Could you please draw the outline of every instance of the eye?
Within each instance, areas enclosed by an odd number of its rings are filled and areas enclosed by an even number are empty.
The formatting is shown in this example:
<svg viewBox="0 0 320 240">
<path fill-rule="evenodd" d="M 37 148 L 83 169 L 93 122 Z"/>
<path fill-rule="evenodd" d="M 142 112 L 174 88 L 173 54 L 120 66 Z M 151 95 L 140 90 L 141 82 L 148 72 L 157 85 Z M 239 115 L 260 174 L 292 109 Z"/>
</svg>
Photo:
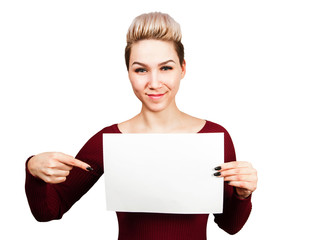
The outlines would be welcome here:
<svg viewBox="0 0 320 240">
<path fill-rule="evenodd" d="M 170 70 L 172 70 L 172 67 L 168 66 L 165 66 L 161 67 L 161 70 L 165 71 Z"/>
<path fill-rule="evenodd" d="M 146 72 L 146 69 L 142 68 L 138 68 L 134 70 L 136 73 L 142 73 Z"/>
</svg>

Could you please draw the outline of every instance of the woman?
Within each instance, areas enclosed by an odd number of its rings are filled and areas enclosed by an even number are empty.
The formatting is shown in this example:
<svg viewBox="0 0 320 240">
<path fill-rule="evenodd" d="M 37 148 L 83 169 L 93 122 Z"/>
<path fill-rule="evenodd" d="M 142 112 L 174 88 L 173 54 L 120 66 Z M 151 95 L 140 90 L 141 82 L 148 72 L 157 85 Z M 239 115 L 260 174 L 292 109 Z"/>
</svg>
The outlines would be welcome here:
<svg viewBox="0 0 320 240">
<path fill-rule="evenodd" d="M 103 173 L 102 133 L 191 133 L 224 132 L 225 138 L 225 163 L 216 167 L 214 175 L 218 177 L 224 177 L 225 185 L 223 214 L 215 214 L 215 222 L 223 229 L 231 234 L 238 232 L 246 222 L 251 210 L 251 193 L 256 189 L 257 179 L 256 170 L 247 162 L 236 162 L 235 153 L 232 141 L 227 131 L 219 125 L 205 120 L 196 118 L 180 111 L 176 104 L 175 99 L 180 83 L 186 72 L 186 63 L 184 59 L 184 50 L 181 40 L 180 26 L 169 15 L 160 13 L 150 13 L 139 16 L 134 20 L 127 33 L 127 45 L 125 51 L 125 57 L 129 78 L 134 92 L 142 104 L 141 112 L 127 121 L 104 128 L 90 139 L 83 147 L 75 158 L 62 153 L 42 153 L 29 158 L 26 165 L 26 192 L 32 213 L 38 221 L 47 221 L 60 218 L 79 199 L 87 192 Z M 119 239 L 206 239 L 206 227 L 208 214 L 175 214 L 133 213 L 117 212 L 119 227 Z"/>
</svg>

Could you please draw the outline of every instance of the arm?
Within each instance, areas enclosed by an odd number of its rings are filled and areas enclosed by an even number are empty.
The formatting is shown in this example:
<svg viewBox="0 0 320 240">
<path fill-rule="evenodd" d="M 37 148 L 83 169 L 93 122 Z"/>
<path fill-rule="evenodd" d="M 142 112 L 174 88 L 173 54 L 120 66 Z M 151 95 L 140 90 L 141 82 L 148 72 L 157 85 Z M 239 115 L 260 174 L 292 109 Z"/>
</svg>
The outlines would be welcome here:
<svg viewBox="0 0 320 240">
<path fill-rule="evenodd" d="M 53 168 L 46 170 L 47 178 L 43 177 L 39 174 L 37 175 L 29 162 L 37 159 L 33 158 L 29 158 L 26 164 L 26 177 L 25 188 L 26 194 L 31 211 L 37 221 L 49 221 L 55 219 L 60 219 L 64 213 L 68 211 L 74 203 L 78 200 L 90 189 L 103 173 L 102 158 L 102 136 L 98 133 L 89 140 L 83 147 L 77 155 L 75 160 L 79 159 L 84 164 L 82 169 L 79 167 L 73 167 L 69 172 L 65 178 L 59 179 L 53 175 L 58 171 L 53 171 Z M 56 162 L 61 163 L 61 155 L 55 155 Z M 90 171 L 84 170 L 87 166 L 91 166 L 94 170 Z M 69 164 L 65 164 L 65 166 L 70 166 Z M 51 174 L 51 178 L 47 176 Z"/>
<path fill-rule="evenodd" d="M 247 220 L 250 214 L 252 206 L 251 203 L 251 195 L 245 199 L 241 199 L 239 196 L 238 197 L 234 188 L 225 183 L 224 204 L 223 210 L 223 214 L 215 214 L 215 221 L 219 227 L 230 234 L 236 234 L 243 227 Z"/>
<path fill-rule="evenodd" d="M 252 206 L 251 201 L 251 191 L 249 195 L 247 190 L 243 196 L 239 196 L 238 193 L 243 193 L 242 191 L 243 189 L 236 187 L 239 182 L 235 182 L 234 176 L 228 176 L 228 172 L 226 170 L 227 166 L 230 171 L 230 166 L 234 164 L 239 165 L 240 162 L 234 162 L 236 159 L 234 147 L 230 135 L 225 131 L 225 163 L 221 165 L 219 172 L 221 174 L 220 177 L 225 177 L 225 181 L 230 181 L 230 183 L 225 182 L 224 187 L 224 203 L 223 214 L 215 214 L 215 221 L 218 225 L 221 228 L 230 234 L 234 234 L 238 232 L 243 227 L 247 220 L 250 214 Z"/>
</svg>

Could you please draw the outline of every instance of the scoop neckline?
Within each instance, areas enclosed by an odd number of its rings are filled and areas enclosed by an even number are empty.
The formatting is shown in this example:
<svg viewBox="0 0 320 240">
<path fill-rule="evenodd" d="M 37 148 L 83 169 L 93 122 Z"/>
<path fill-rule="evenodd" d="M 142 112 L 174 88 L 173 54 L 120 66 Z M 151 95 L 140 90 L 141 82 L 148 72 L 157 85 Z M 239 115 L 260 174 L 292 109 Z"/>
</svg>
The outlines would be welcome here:
<svg viewBox="0 0 320 240">
<path fill-rule="evenodd" d="M 201 133 L 205 128 L 208 122 L 209 121 L 205 120 L 205 123 L 201 129 L 197 132 L 194 133 L 198 134 L 196 133 Z M 119 128 L 118 125 L 119 124 L 114 124 L 114 126 L 117 132 L 123 134 L 130 134 L 128 133 L 122 133 Z"/>
</svg>

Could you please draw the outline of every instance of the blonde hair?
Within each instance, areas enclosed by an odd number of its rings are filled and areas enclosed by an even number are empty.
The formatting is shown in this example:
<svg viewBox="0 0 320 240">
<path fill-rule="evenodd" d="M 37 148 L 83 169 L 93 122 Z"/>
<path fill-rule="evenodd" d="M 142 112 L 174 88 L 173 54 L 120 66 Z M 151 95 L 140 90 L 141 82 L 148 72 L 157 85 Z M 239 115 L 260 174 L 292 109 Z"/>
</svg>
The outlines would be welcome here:
<svg viewBox="0 0 320 240">
<path fill-rule="evenodd" d="M 125 58 L 127 69 L 129 69 L 129 61 L 131 52 L 131 48 L 134 43 L 141 40 L 149 39 L 153 39 L 165 41 L 172 41 L 180 61 L 180 65 L 182 65 L 184 58 L 184 48 L 181 42 L 182 36 L 180 26 L 172 17 L 167 14 L 162 13 L 158 12 L 151 12 L 153 13 L 143 14 L 135 18 L 129 28 L 127 34 L 127 45 L 125 49 Z"/>
</svg>

